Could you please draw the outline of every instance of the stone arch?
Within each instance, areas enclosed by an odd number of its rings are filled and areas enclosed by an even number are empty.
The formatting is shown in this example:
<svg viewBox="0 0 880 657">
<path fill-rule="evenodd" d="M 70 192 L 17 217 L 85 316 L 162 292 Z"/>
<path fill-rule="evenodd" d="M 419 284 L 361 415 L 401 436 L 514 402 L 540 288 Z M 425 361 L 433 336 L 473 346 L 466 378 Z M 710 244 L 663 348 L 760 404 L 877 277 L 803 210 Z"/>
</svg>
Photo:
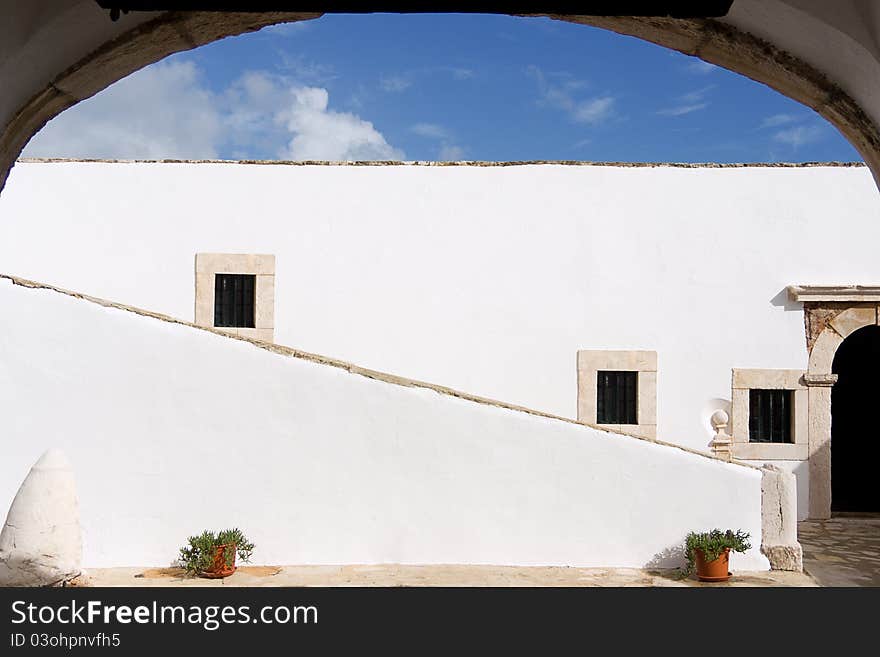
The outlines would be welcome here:
<svg viewBox="0 0 880 657">
<path fill-rule="evenodd" d="M 805 305 L 805 319 L 808 330 L 809 362 L 804 380 L 809 389 L 808 403 L 809 517 L 815 519 L 829 518 L 831 514 L 831 390 L 838 377 L 833 372 L 834 359 L 839 347 L 848 336 L 862 328 L 879 324 L 880 305 L 849 302 L 813 302 Z M 811 326 L 818 335 L 812 337 L 810 331 Z"/>
<path fill-rule="evenodd" d="M 765 84 L 813 109 L 838 128 L 864 158 L 880 186 L 880 130 L 858 103 L 814 67 L 774 45 L 728 24 L 712 19 L 688 19 L 530 14 L 601 28 L 642 39 L 707 61 Z M 15 160 L 31 137 L 56 115 L 133 72 L 174 53 L 191 49 L 226 37 L 260 29 L 271 24 L 320 18 L 321 13 L 266 12 L 262 13 L 166 12 L 113 38 L 68 68 L 20 107 L 0 132 L 0 192 Z"/>
<path fill-rule="evenodd" d="M 877 324 L 877 307 L 873 305 L 865 307 L 854 306 L 839 310 L 826 321 L 826 325 L 814 342 L 810 351 L 808 373 L 812 375 L 831 374 L 834 358 L 838 348 L 845 338 L 861 328 Z"/>
</svg>

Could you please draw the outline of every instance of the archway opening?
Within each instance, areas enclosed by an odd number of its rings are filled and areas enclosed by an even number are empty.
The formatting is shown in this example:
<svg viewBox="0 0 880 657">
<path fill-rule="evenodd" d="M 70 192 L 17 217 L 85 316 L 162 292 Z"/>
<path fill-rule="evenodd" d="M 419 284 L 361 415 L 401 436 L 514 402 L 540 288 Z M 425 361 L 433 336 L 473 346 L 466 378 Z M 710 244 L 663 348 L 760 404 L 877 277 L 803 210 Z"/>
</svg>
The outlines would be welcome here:
<svg viewBox="0 0 880 657">
<path fill-rule="evenodd" d="M 764 85 L 703 60 L 593 26 L 542 17 L 467 14 L 335 15 L 274 26 L 179 53 L 132 74 L 53 120 L 33 138 L 23 155 L 40 158 L 379 161 L 545 161 L 720 163 L 858 162 L 859 154 L 822 116 Z M 350 50 L 367 53 L 356 60 L 344 54 Z M 400 49 L 414 54 L 401 62 Z M 396 47 L 374 48 L 376 40 Z"/>
<path fill-rule="evenodd" d="M 866 326 L 851 334 L 839 347 L 833 362 L 833 372 L 839 377 L 832 390 L 832 429 L 831 452 L 832 512 L 880 512 L 880 490 L 875 484 L 875 465 L 880 455 L 880 437 L 875 415 L 878 400 L 880 396 L 880 326 Z"/>
<path fill-rule="evenodd" d="M 815 110 L 835 125 L 865 159 L 876 179 L 880 180 L 877 152 L 877 127 L 856 100 L 851 98 L 824 73 L 780 47 L 755 35 L 764 31 L 749 29 L 751 13 L 764 17 L 763 11 L 744 9 L 742 14 L 719 20 L 662 18 L 655 16 L 619 16 L 551 15 L 555 20 L 597 27 L 640 39 L 686 54 L 699 57 L 711 69 L 713 65 L 735 71 L 769 86 Z M 70 66 L 17 111 L 16 117 L 0 130 L 0 192 L 4 186 L 10 168 L 30 138 L 51 118 L 136 70 L 171 54 L 270 25 L 298 24 L 323 15 L 285 12 L 167 12 L 120 34 L 100 48 L 90 45 L 86 56 Z M 796 130 L 784 138 L 796 142 L 810 136 L 802 130 Z M 43 43 L 33 38 L 29 44 L 35 53 L 40 51 Z M 702 106 L 701 102 L 691 102 L 678 108 Z M 54 33 L 48 32 L 47 41 L 51 42 Z M 841 38 L 852 38 L 844 32 Z"/>
</svg>

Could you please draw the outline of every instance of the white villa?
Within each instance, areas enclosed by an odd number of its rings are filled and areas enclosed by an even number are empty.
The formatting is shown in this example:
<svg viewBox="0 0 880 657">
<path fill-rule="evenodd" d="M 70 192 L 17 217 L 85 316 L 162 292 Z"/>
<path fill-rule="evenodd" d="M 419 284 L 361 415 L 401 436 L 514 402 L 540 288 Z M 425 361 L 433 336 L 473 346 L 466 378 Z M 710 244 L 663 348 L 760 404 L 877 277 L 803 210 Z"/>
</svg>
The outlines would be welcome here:
<svg viewBox="0 0 880 657">
<path fill-rule="evenodd" d="M 880 498 L 867 469 L 880 454 L 870 414 L 879 392 L 876 373 L 880 360 L 880 199 L 869 169 L 858 165 L 687 165 L 547 163 L 365 164 L 20 160 L 0 197 L 0 344 L 0 412 L 6 457 L 0 464 L 0 500 L 11 501 L 27 469 L 48 447 L 62 447 L 77 472 L 87 565 L 165 564 L 191 526 L 247 525 L 264 561 L 284 563 L 492 563 L 635 566 L 675 564 L 670 550 L 692 528 L 733 525 L 761 538 L 750 552 L 734 557 L 742 568 L 766 568 L 775 542 L 768 537 L 766 470 L 748 466 L 774 465 L 796 476 L 796 518 L 826 518 L 834 511 L 878 511 Z"/>
</svg>

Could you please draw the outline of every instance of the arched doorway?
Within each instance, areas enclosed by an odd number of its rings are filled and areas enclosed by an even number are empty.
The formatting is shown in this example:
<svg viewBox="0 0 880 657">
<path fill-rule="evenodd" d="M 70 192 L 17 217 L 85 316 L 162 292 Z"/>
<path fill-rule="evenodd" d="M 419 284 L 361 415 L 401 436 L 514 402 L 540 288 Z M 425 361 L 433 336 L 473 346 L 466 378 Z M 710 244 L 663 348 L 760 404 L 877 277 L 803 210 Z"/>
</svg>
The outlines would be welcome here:
<svg viewBox="0 0 880 657">
<path fill-rule="evenodd" d="M 875 468 L 880 452 L 880 437 L 875 413 L 880 399 L 880 326 L 865 326 L 854 332 L 842 342 L 834 358 L 832 370 L 838 377 L 831 394 L 832 425 L 831 430 L 831 460 L 832 512 L 880 512 L 880 491 L 875 482 Z"/>
</svg>

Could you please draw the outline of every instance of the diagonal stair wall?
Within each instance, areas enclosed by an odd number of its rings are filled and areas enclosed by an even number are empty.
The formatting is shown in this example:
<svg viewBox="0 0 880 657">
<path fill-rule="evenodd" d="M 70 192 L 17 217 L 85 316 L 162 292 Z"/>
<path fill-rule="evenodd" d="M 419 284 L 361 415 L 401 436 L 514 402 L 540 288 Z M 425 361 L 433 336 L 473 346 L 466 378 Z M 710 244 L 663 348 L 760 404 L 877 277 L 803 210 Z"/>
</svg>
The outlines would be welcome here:
<svg viewBox="0 0 880 657">
<path fill-rule="evenodd" d="M 4 458 L 0 459 L 0 502 L 9 503 L 28 468 L 48 447 L 61 448 L 72 461 L 80 497 L 85 566 L 167 565 L 188 536 L 206 528 L 241 527 L 256 544 L 254 562 L 291 564 L 396 563 L 447 563 L 632 567 L 680 565 L 680 546 L 687 531 L 731 527 L 751 532 L 754 549 L 733 557 L 733 568 L 766 569 L 769 563 L 761 553 L 761 470 L 654 441 L 643 440 L 279 347 L 233 338 L 167 318 L 4 276 L 0 281 L 0 412 Z"/>
</svg>

